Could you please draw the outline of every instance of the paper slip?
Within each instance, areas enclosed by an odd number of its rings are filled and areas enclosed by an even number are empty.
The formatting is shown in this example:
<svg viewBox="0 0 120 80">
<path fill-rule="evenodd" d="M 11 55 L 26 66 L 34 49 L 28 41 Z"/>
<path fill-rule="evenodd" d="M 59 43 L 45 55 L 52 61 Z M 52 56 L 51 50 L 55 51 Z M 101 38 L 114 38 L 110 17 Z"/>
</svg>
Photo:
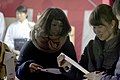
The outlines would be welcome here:
<svg viewBox="0 0 120 80">
<path fill-rule="evenodd" d="M 44 69 L 39 69 L 42 71 L 51 73 L 56 74 L 61 74 L 60 70 L 56 68 L 48 68 Z"/>
<path fill-rule="evenodd" d="M 76 62 L 69 57 L 63 53 L 62 53 L 57 57 L 62 56 L 63 56 L 65 60 L 71 64 L 84 73 L 87 74 L 90 72 L 88 71 L 81 66 Z"/>
</svg>

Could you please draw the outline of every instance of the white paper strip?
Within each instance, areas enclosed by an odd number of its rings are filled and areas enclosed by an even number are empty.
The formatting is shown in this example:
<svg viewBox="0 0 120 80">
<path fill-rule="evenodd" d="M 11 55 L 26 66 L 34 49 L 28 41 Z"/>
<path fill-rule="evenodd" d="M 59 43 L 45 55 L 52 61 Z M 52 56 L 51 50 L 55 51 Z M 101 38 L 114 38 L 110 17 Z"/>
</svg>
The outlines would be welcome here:
<svg viewBox="0 0 120 80">
<path fill-rule="evenodd" d="M 63 55 L 65 60 L 67 61 L 74 66 L 84 73 L 87 74 L 90 72 L 88 71 L 81 66 L 76 62 L 66 55 L 62 53 L 59 55 Z"/>
<path fill-rule="evenodd" d="M 60 70 L 56 68 L 48 68 L 44 69 L 39 69 L 42 71 L 51 73 L 56 74 L 61 74 Z"/>
</svg>

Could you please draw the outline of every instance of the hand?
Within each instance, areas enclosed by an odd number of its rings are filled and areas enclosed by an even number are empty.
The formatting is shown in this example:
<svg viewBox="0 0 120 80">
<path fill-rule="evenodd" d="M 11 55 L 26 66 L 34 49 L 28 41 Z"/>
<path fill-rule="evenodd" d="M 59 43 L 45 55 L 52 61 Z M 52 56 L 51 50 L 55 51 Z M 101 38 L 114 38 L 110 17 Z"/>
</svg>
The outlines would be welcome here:
<svg viewBox="0 0 120 80">
<path fill-rule="evenodd" d="M 12 52 L 16 54 L 16 56 L 19 56 L 20 52 L 19 50 L 12 49 Z"/>
<path fill-rule="evenodd" d="M 43 67 L 42 66 L 35 63 L 31 63 L 29 66 L 30 72 L 35 72 L 39 70 L 40 71 Z"/>
<path fill-rule="evenodd" d="M 11 49 L 11 50 L 14 54 L 15 57 L 18 61 L 19 54 L 20 56 L 20 51 L 19 50 Z"/>
<path fill-rule="evenodd" d="M 67 72 L 69 71 L 72 65 L 68 62 L 65 60 L 65 56 L 63 55 L 59 55 L 57 58 L 58 66 L 61 67 Z"/>
<path fill-rule="evenodd" d="M 92 72 L 85 75 L 83 76 L 85 77 L 89 80 L 100 80 L 102 78 L 102 74 L 105 72 L 101 72 L 95 71 L 96 72 Z"/>
</svg>

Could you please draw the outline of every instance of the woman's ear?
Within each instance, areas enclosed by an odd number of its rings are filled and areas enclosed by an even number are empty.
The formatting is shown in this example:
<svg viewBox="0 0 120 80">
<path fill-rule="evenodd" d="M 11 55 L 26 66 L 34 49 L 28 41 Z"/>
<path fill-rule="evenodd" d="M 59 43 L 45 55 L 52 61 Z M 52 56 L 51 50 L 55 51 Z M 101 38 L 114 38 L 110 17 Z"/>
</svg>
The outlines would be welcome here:
<svg viewBox="0 0 120 80">
<path fill-rule="evenodd" d="M 113 21 L 111 23 L 113 29 L 116 23 L 115 20 L 111 20 Z"/>
</svg>

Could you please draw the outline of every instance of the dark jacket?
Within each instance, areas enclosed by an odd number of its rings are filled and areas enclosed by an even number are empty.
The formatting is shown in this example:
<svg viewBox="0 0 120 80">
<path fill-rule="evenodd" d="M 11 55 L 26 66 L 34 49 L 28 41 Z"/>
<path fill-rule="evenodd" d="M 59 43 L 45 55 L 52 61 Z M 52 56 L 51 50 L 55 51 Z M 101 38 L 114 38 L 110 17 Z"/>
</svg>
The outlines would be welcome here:
<svg viewBox="0 0 120 80">
<path fill-rule="evenodd" d="M 114 69 L 115 71 L 116 64 L 118 60 L 120 48 L 120 35 L 116 37 L 107 42 L 103 41 L 100 41 L 96 36 L 95 39 L 90 41 L 84 50 L 84 52 L 81 57 L 81 61 L 80 59 L 79 64 L 89 71 L 89 72 L 98 71 L 104 71 L 109 75 L 113 75 L 114 73 Z M 78 71 L 76 76 L 76 80 L 82 80 L 83 78 L 84 73 L 83 73 L 80 71 Z"/>
<path fill-rule="evenodd" d="M 105 74 L 101 76 L 101 80 L 120 80 L 120 51 L 119 54 L 119 60 L 117 62 L 116 67 L 114 73 L 114 75 L 110 75 L 106 73 Z"/>
<path fill-rule="evenodd" d="M 54 74 L 46 72 L 42 72 L 42 71 L 34 73 L 30 73 L 29 69 L 28 67 L 30 63 L 34 62 L 44 67 L 45 68 L 59 68 L 57 62 L 57 56 L 62 52 L 70 57 L 74 60 L 77 61 L 76 56 L 75 50 L 73 45 L 70 41 L 68 37 L 65 43 L 60 50 L 54 53 L 50 53 L 44 52 L 35 47 L 31 40 L 27 42 L 24 46 L 21 51 L 20 56 L 17 63 L 16 68 L 16 76 L 21 80 L 42 80 L 40 79 L 45 80 L 70 80 L 69 77 L 64 76 L 66 75 L 60 74 Z"/>
</svg>

